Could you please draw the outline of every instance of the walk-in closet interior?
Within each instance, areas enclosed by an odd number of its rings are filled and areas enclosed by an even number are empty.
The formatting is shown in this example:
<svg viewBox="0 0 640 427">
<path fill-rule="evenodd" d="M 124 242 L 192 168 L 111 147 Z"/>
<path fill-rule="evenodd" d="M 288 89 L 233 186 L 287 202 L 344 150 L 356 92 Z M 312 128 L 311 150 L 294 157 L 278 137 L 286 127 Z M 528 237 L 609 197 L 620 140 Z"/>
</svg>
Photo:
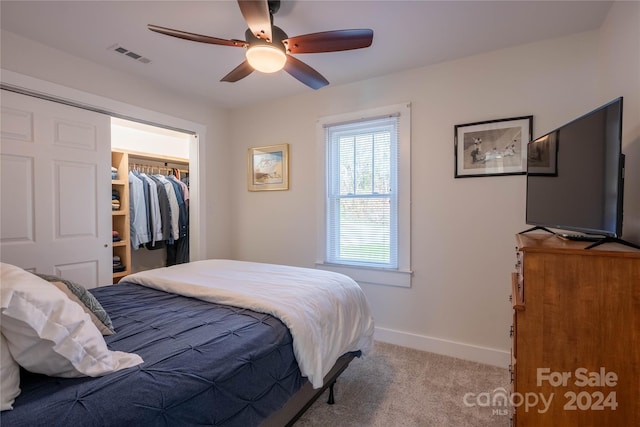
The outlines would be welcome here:
<svg viewBox="0 0 640 427">
<path fill-rule="evenodd" d="M 172 130 L 112 117 L 111 126 L 113 255 L 113 280 L 116 284 L 123 276 L 135 272 L 189 261 L 189 146 L 191 135 Z"/>
</svg>

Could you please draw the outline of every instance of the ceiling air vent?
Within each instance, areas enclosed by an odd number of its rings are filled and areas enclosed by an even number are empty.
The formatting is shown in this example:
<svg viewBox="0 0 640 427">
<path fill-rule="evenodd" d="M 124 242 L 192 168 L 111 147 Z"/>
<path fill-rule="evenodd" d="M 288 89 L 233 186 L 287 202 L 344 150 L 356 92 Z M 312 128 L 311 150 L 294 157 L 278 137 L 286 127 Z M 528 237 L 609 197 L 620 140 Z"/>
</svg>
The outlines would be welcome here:
<svg viewBox="0 0 640 427">
<path fill-rule="evenodd" d="M 135 52 L 129 50 L 117 44 L 114 44 L 107 49 L 112 50 L 115 52 L 126 56 L 137 61 L 147 64 L 151 62 L 151 60 Z"/>
</svg>

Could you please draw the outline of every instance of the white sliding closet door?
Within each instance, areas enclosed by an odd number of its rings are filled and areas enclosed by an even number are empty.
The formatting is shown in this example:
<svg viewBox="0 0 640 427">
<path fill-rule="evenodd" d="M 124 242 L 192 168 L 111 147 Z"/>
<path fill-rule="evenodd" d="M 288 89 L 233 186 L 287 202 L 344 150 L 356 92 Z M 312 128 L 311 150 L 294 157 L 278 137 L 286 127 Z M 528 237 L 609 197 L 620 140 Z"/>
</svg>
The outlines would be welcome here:
<svg viewBox="0 0 640 427">
<path fill-rule="evenodd" d="M 38 273 L 53 274 L 78 282 L 89 288 L 112 283 L 110 172 L 110 116 L 3 90 L 0 94 L 2 107 L 1 129 L 0 258 L 3 262 L 13 264 Z"/>
</svg>

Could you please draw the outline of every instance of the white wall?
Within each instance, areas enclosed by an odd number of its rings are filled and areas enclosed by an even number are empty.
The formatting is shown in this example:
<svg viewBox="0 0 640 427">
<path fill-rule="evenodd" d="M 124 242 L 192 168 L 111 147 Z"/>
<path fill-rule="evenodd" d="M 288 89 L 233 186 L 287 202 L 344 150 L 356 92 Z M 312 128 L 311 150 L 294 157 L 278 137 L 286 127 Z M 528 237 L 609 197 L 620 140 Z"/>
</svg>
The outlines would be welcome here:
<svg viewBox="0 0 640 427">
<path fill-rule="evenodd" d="M 247 191 L 244 167 L 233 171 L 231 194 L 233 212 L 233 257 L 240 259 L 311 266 L 315 260 L 317 197 L 314 123 L 319 117 L 408 101 L 412 103 L 412 265 L 415 273 L 411 290 L 374 285 L 363 285 L 375 315 L 378 339 L 491 363 L 508 363 L 510 308 L 507 297 L 510 292 L 510 274 L 514 268 L 514 234 L 525 229 L 525 176 L 512 176 L 454 179 L 453 127 L 457 124 L 534 114 L 534 136 L 541 135 L 603 103 L 598 62 L 599 32 L 589 32 L 568 37 L 512 48 L 343 86 L 336 86 L 270 103 L 268 108 L 253 106 L 236 111 L 232 116 L 232 158 L 234 164 L 243 165 L 248 147 L 281 143 L 291 144 L 290 191 L 253 193 Z M 622 85 L 620 94 L 637 99 L 639 94 Z"/>
</svg>

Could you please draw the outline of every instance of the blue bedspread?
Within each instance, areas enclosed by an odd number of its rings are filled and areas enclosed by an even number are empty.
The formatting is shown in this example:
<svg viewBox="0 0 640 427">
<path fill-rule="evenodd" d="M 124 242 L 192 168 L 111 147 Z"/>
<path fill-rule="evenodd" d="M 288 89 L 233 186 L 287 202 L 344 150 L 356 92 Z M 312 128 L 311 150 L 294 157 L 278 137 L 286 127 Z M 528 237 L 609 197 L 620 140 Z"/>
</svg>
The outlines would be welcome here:
<svg viewBox="0 0 640 427">
<path fill-rule="evenodd" d="M 301 374 L 293 354 L 291 334 L 281 321 L 269 315 L 166 293 L 132 284 L 121 284 L 91 290 L 112 318 L 116 334 L 104 338 L 110 349 L 137 353 L 145 360 L 142 365 L 97 378 L 81 378 L 75 379 L 53 378 L 21 371 L 21 394 L 16 400 L 13 410 L 1 412 L 0 423 L 3 427 L 22 426 L 100 426 L 254 426 L 280 407 L 307 381 Z"/>
</svg>

